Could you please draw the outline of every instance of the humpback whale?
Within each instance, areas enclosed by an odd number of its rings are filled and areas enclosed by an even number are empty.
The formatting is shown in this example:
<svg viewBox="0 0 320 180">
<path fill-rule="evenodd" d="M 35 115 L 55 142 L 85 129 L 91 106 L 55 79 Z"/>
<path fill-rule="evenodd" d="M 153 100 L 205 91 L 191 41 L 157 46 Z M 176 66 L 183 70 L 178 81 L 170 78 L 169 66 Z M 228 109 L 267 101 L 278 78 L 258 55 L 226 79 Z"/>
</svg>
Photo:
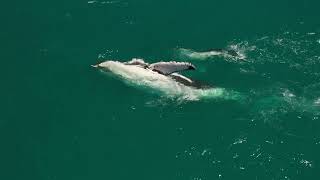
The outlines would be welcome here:
<svg viewBox="0 0 320 180">
<path fill-rule="evenodd" d="M 174 61 L 164 62 L 163 61 L 155 63 L 150 64 L 145 62 L 141 59 L 133 59 L 130 61 L 121 63 L 117 61 L 107 61 L 100 63 L 96 65 L 92 65 L 92 67 L 98 68 L 105 71 L 110 71 L 116 74 L 130 69 L 133 70 L 131 75 L 134 76 L 139 74 L 140 76 L 142 72 L 148 77 L 147 73 L 159 76 L 162 78 L 166 78 L 177 82 L 185 86 L 186 86 L 198 89 L 206 89 L 210 87 L 209 85 L 200 82 L 186 77 L 178 73 L 179 72 L 189 70 L 196 70 L 196 67 L 192 64 L 188 62 L 178 62 Z"/>
<path fill-rule="evenodd" d="M 239 99 L 241 96 L 236 92 L 227 90 L 223 88 L 217 87 L 212 87 L 194 80 L 182 75 L 178 72 L 187 71 L 191 71 L 197 69 L 193 64 L 186 62 L 174 62 L 176 61 L 162 62 L 164 61 L 149 64 L 145 62 L 141 59 L 133 59 L 127 62 L 122 62 L 111 60 L 106 61 L 92 66 L 98 69 L 103 72 L 110 72 L 110 75 L 114 75 L 122 80 L 127 84 L 139 87 L 145 87 L 150 88 L 151 93 L 161 92 L 161 94 L 165 94 L 167 98 L 179 98 L 176 100 L 187 100 L 214 99 L 221 98 L 225 99 L 234 100 Z"/>
</svg>

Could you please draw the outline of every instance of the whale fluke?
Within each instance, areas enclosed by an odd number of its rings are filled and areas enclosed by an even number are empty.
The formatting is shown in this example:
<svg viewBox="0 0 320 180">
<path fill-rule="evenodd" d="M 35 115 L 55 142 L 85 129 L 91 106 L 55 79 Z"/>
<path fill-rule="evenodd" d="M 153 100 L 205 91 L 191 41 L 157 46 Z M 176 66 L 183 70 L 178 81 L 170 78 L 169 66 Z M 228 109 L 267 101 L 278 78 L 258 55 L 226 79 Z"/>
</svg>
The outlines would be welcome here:
<svg viewBox="0 0 320 180">
<path fill-rule="evenodd" d="M 168 62 L 162 62 L 154 63 L 149 66 L 149 68 L 162 74 L 166 75 L 173 74 L 171 73 L 187 70 L 194 70 L 196 69 L 195 66 L 190 63 L 186 62 L 179 62 L 172 61 Z"/>
</svg>

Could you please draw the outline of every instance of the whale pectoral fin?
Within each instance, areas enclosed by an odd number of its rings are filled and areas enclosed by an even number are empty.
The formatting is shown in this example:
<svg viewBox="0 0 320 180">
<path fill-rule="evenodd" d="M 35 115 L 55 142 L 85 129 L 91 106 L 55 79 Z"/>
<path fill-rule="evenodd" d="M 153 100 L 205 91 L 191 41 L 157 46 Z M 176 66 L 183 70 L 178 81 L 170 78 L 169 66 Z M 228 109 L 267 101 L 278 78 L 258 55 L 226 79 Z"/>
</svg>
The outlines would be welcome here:
<svg viewBox="0 0 320 180">
<path fill-rule="evenodd" d="M 187 70 L 194 70 L 196 69 L 195 66 L 190 63 L 186 62 L 178 62 L 173 61 L 169 62 L 160 62 L 151 64 L 150 67 L 151 69 L 165 75 L 173 74 L 171 73 Z"/>
</svg>

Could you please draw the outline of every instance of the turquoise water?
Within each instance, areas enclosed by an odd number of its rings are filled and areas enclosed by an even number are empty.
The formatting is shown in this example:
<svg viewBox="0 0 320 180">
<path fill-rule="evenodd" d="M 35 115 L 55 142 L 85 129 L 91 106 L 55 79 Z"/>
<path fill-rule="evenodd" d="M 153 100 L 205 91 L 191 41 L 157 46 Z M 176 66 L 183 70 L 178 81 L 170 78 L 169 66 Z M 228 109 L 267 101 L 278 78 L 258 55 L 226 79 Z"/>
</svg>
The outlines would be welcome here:
<svg viewBox="0 0 320 180">
<path fill-rule="evenodd" d="M 320 147 L 320 3 L 314 0 L 300 1 L 212 1 L 207 0 L 199 1 L 183 0 L 172 1 L 114 0 L 116 1 L 4 2 L 1 9 L 2 25 L 0 36 L 2 40 L 1 100 L 0 131 L 0 179 L 30 179 L 34 180 L 53 179 L 123 179 L 170 180 L 245 179 L 319 179 Z M 189 96 L 171 96 L 144 83 L 138 84 L 100 72 L 89 66 L 106 60 L 127 61 L 133 58 L 142 58 L 149 62 L 174 60 L 191 62 L 197 67 L 196 71 L 184 73 L 185 75 L 212 85 L 217 91 L 196 94 L 198 98 L 184 98 Z M 232 49 L 242 55 L 243 59 L 226 56 L 204 56 L 199 53 L 213 48 Z M 176 92 L 174 88 L 168 88 L 172 93 Z"/>
</svg>

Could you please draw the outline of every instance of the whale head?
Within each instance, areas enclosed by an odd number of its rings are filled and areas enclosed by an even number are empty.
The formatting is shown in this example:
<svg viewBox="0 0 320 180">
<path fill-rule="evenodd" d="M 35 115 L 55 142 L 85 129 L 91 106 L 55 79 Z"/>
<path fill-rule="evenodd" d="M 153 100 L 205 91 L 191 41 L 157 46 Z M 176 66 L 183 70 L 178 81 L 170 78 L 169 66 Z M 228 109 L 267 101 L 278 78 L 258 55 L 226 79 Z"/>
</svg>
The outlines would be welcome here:
<svg viewBox="0 0 320 180">
<path fill-rule="evenodd" d="M 91 67 L 93 67 L 103 71 L 110 71 L 110 68 L 117 62 L 115 61 L 109 60 L 95 65 L 91 65 Z"/>
</svg>

